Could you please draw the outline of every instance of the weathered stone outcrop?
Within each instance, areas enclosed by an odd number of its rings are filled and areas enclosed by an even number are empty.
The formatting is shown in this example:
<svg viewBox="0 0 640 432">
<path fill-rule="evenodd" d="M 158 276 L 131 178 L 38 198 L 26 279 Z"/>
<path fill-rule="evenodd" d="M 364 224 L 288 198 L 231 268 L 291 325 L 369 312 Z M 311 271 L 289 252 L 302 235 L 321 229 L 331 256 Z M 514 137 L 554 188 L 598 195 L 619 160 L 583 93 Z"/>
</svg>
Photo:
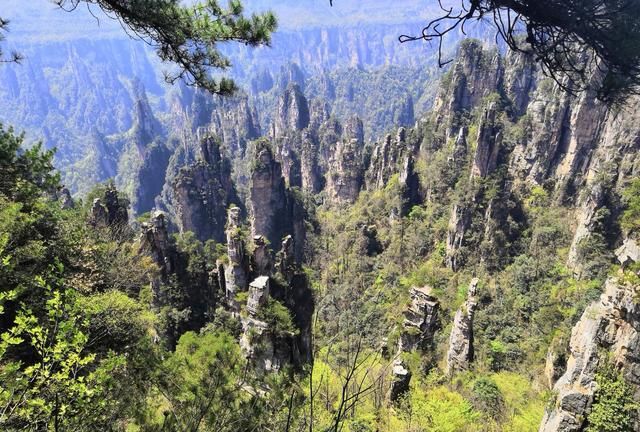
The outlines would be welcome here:
<svg viewBox="0 0 640 432">
<path fill-rule="evenodd" d="M 436 124 L 444 126 L 447 137 L 452 136 L 459 126 L 459 114 L 465 111 L 470 111 L 479 104 L 482 99 L 497 91 L 502 85 L 504 69 L 502 60 L 497 50 L 484 50 L 481 43 L 475 40 L 466 40 L 461 43 L 456 59 L 452 67 L 449 81 L 441 88 L 435 101 L 433 110 L 436 114 Z"/>
<path fill-rule="evenodd" d="M 603 362 L 610 361 L 621 371 L 625 380 L 637 389 L 640 384 L 640 305 L 636 299 L 640 288 L 626 283 L 614 276 L 606 281 L 605 290 L 600 299 L 588 307 L 584 312 L 580 320 L 573 329 L 569 348 L 570 354 L 566 366 L 566 371 L 554 386 L 555 400 L 551 408 L 546 411 L 540 428 L 540 432 L 575 432 L 584 430 L 585 421 L 592 405 L 597 387 L 596 373 Z M 638 430 L 640 426 L 638 419 L 634 419 L 635 423 L 634 430 Z M 640 401 L 640 394 L 636 393 L 636 401 Z"/>
<path fill-rule="evenodd" d="M 332 201 L 338 204 L 351 204 L 357 199 L 363 183 L 363 164 L 361 150 L 362 150 L 361 143 L 356 139 L 347 140 L 338 143 L 335 154 L 331 159 L 329 163 L 331 167 L 329 171 L 326 186 L 326 190 L 329 197 Z"/>
<path fill-rule="evenodd" d="M 132 127 L 124 133 L 107 137 L 107 143 L 114 148 L 119 148 L 121 152 L 119 156 L 117 174 L 115 178 L 117 186 L 130 197 L 133 212 L 139 214 L 151 211 L 154 207 L 156 197 L 161 193 L 165 180 L 165 176 L 171 152 L 166 145 L 166 132 L 160 122 L 154 115 L 143 86 L 138 82 L 134 82 L 135 101 L 133 106 Z"/>
<path fill-rule="evenodd" d="M 266 372 L 278 371 L 285 365 L 301 366 L 311 360 L 311 321 L 314 305 L 313 296 L 306 277 L 296 262 L 292 236 L 287 236 L 283 241 L 275 266 L 269 272 L 278 277 L 260 276 L 250 283 L 246 307 L 247 316 L 242 318 L 243 333 L 240 343 L 244 353 L 259 371 Z M 276 329 L 266 322 L 262 310 L 269 305 L 270 298 L 282 304 L 289 310 L 297 332 L 276 333 Z"/>
<path fill-rule="evenodd" d="M 454 142 L 453 149 L 447 160 L 447 164 L 449 171 L 450 184 L 454 184 L 460 177 L 467 165 L 467 159 L 469 150 L 467 141 L 468 129 L 465 125 L 459 129 L 458 134 Z"/>
<path fill-rule="evenodd" d="M 329 105 L 326 101 L 326 99 L 318 98 L 314 98 L 309 102 L 310 119 L 309 128 L 312 130 L 318 130 L 322 124 L 328 120 L 330 116 L 331 109 Z"/>
<path fill-rule="evenodd" d="M 59 201 L 61 209 L 65 210 L 70 209 L 75 207 L 74 201 L 68 188 L 63 185 L 57 192 L 57 200 Z"/>
<path fill-rule="evenodd" d="M 596 184 L 591 190 L 589 194 L 583 202 L 578 215 L 578 225 L 575 231 L 572 243 L 569 252 L 567 261 L 569 266 L 574 269 L 574 273 L 578 276 L 581 274 L 582 264 L 579 260 L 579 247 L 581 243 L 590 236 L 594 229 L 594 225 L 596 218 L 597 212 L 604 204 L 606 192 L 604 188 L 601 184 Z"/>
<path fill-rule="evenodd" d="M 245 244 L 240 231 L 240 222 L 241 210 L 237 207 L 231 207 L 228 211 L 227 230 L 226 228 L 228 264 L 225 269 L 225 277 L 226 291 L 225 295 L 228 305 L 232 311 L 238 312 L 238 306 L 236 300 L 236 294 L 240 291 L 246 291 L 248 282 L 247 278 L 248 268 L 247 258 L 245 252 Z"/>
<path fill-rule="evenodd" d="M 270 296 L 269 289 L 269 276 L 260 276 L 249 284 L 249 289 L 247 303 L 247 311 L 250 316 L 254 317 L 257 315 L 259 308 L 265 304 Z"/>
<path fill-rule="evenodd" d="M 419 204 L 421 200 L 420 191 L 420 182 L 418 174 L 415 171 L 415 164 L 413 155 L 410 154 L 405 156 L 401 171 L 400 170 L 399 182 L 401 190 L 402 202 L 402 207 L 400 212 L 402 216 L 407 215 L 410 210 L 414 205 Z"/>
<path fill-rule="evenodd" d="M 400 163 L 408 157 L 405 140 L 405 132 L 404 128 L 400 128 L 395 140 L 392 139 L 391 135 L 387 135 L 381 145 L 376 145 L 373 150 L 368 169 L 365 175 L 366 188 L 369 190 L 381 189 L 385 187 L 391 176 L 401 171 Z"/>
<path fill-rule="evenodd" d="M 518 117 L 524 114 L 531 97 L 531 90 L 536 86 L 537 75 L 536 64 L 532 56 L 526 53 L 517 52 L 512 50 L 508 50 L 505 61 L 504 86 L 505 93 L 511 102 L 512 106 L 513 114 Z"/>
<path fill-rule="evenodd" d="M 320 192 L 324 186 L 324 177 L 318 161 L 319 146 L 315 138 L 308 131 L 304 131 L 302 135 L 302 140 L 300 156 L 301 185 L 303 190 L 315 194 Z"/>
<path fill-rule="evenodd" d="M 471 175 L 483 178 L 490 174 L 496 168 L 499 150 L 502 137 L 501 129 L 496 120 L 496 106 L 492 102 L 485 110 L 481 118 L 478 132 L 476 150 Z"/>
<path fill-rule="evenodd" d="M 257 276 L 265 276 L 271 274 L 272 270 L 273 262 L 271 251 L 268 246 L 265 239 L 262 235 L 256 235 L 253 239 L 254 250 L 253 252 L 251 265 L 253 273 Z"/>
<path fill-rule="evenodd" d="M 447 373 L 451 375 L 461 371 L 468 370 L 473 360 L 474 355 L 473 346 L 473 321 L 477 304 L 477 287 L 479 280 L 475 277 L 470 283 L 467 294 L 467 300 L 456 313 L 452 329 L 449 340 L 449 348 L 447 354 Z"/>
<path fill-rule="evenodd" d="M 287 87 L 284 93 L 279 100 L 276 114 L 273 126 L 273 133 L 274 137 L 279 137 L 284 135 L 289 131 L 300 131 L 304 129 L 309 125 L 310 119 L 309 106 L 306 98 L 297 84 L 290 83 Z"/>
<path fill-rule="evenodd" d="M 361 119 L 357 117 L 350 117 L 346 122 L 343 127 L 343 139 L 348 140 L 356 140 L 360 145 L 364 145 L 364 128 L 363 123 Z"/>
<path fill-rule="evenodd" d="M 155 211 L 152 216 L 149 222 L 142 225 L 142 230 L 140 242 L 140 249 L 150 255 L 153 260 L 160 268 L 164 276 L 173 272 L 173 262 L 170 250 L 170 242 L 166 218 L 164 213 L 160 211 Z"/>
<path fill-rule="evenodd" d="M 154 305 L 159 306 L 165 302 L 161 288 L 162 283 L 166 281 L 169 275 L 175 273 L 175 265 L 176 257 L 175 252 L 171 246 L 165 214 L 160 211 L 155 211 L 152 216 L 149 222 L 142 224 L 141 229 L 139 252 L 148 255 L 158 267 L 160 271 L 159 275 L 153 276 L 151 280 L 152 301 Z"/>
<path fill-rule="evenodd" d="M 217 98 L 217 105 L 211 110 L 211 121 L 205 132 L 199 132 L 199 136 L 203 134 L 217 136 L 232 155 L 240 155 L 244 154 L 248 142 L 258 138 L 261 134 L 261 129 L 257 113 L 255 107 L 251 105 L 249 99 L 245 94 L 239 97 L 229 98 Z M 201 139 L 202 135 L 196 138 Z"/>
<path fill-rule="evenodd" d="M 457 203 L 452 208 L 448 227 L 446 249 L 446 262 L 448 267 L 453 270 L 457 270 L 459 263 L 458 251 L 462 247 L 466 230 L 471 221 L 471 210 L 463 203 Z"/>
<path fill-rule="evenodd" d="M 401 359 L 394 360 L 392 371 L 392 379 L 389 398 L 392 402 L 398 401 L 409 389 L 412 374 L 406 367 Z"/>
<path fill-rule="evenodd" d="M 231 177 L 231 164 L 221 150 L 219 141 L 212 137 L 202 139 L 198 161 L 181 169 L 173 183 L 174 192 L 172 205 L 176 215 L 176 221 L 180 232 L 192 231 L 201 241 L 212 239 L 219 243 L 223 242 L 225 238 L 225 227 L 226 211 L 230 204 L 238 205 L 239 201 Z"/>
<path fill-rule="evenodd" d="M 418 349 L 427 349 L 433 341 L 434 336 L 438 326 L 438 321 L 439 303 L 437 298 L 432 295 L 432 288 L 428 286 L 420 288 L 414 287 L 410 289 L 411 305 L 405 310 L 403 326 L 399 341 L 399 352 L 406 352 Z"/>
<path fill-rule="evenodd" d="M 128 212 L 129 202 L 120 197 L 116 188 L 109 185 L 101 198 L 95 198 L 92 204 L 89 223 L 93 226 L 99 228 L 109 227 L 126 226 L 128 222 Z"/>
<path fill-rule="evenodd" d="M 326 181 L 326 190 L 328 195 L 332 201 L 339 204 L 346 203 L 353 203 L 356 199 L 362 187 L 364 172 L 364 164 L 362 151 L 364 143 L 363 140 L 364 137 L 362 123 L 359 119 L 354 118 L 349 120 L 345 126 L 342 134 L 343 138 L 338 142 L 333 153 L 329 156 L 328 171 Z"/>
<path fill-rule="evenodd" d="M 297 269 L 297 263 L 294 248 L 294 241 L 292 236 L 288 235 L 283 240 L 281 244 L 281 248 L 278 253 L 275 267 L 278 273 L 285 277 L 286 282 L 290 282 L 294 276 Z"/>
<path fill-rule="evenodd" d="M 635 262 L 640 262 L 640 247 L 634 239 L 630 238 L 626 238 L 622 245 L 615 251 L 616 257 L 618 261 L 623 268 Z"/>
<path fill-rule="evenodd" d="M 256 153 L 251 175 L 249 206 L 252 232 L 252 236 L 263 235 L 271 245 L 278 245 L 284 236 L 291 233 L 291 220 L 289 212 L 288 199 L 280 163 L 276 161 L 269 145 L 266 141 L 258 141 L 255 148 Z"/>
<path fill-rule="evenodd" d="M 305 80 L 304 73 L 301 68 L 296 62 L 291 62 L 281 67 L 278 75 L 277 84 L 280 90 L 286 90 L 290 85 L 295 85 L 304 91 L 305 85 Z"/>
</svg>

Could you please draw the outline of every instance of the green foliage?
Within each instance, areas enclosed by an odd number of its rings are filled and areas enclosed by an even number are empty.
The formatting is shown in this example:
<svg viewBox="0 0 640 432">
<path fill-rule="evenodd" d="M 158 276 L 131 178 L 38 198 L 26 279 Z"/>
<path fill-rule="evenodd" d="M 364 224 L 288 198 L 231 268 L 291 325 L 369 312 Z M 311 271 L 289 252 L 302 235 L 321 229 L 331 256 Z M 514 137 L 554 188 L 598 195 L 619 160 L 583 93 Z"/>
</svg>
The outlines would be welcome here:
<svg viewBox="0 0 640 432">
<path fill-rule="evenodd" d="M 258 318 L 268 324 L 270 329 L 275 335 L 280 336 L 294 335 L 298 333 L 298 330 L 294 324 L 289 309 L 273 298 L 269 298 L 266 303 L 266 304 L 260 307 L 258 313 Z"/>
<path fill-rule="evenodd" d="M 97 427 L 108 409 L 105 391 L 106 372 L 118 364 L 110 361 L 98 365 L 96 355 L 87 351 L 89 337 L 84 320 L 75 304 L 75 293 L 68 289 L 51 287 L 41 278 L 36 278 L 36 282 L 42 289 L 46 300 L 43 315 L 39 316 L 29 309 L 23 306 L 13 320 L 12 326 L 0 336 L 0 379 L 4 384 L 0 393 L 0 405 L 2 409 L 0 424 L 7 429 L 87 430 L 92 427 Z M 31 353 L 32 361 L 17 360 L 14 353 L 25 350 Z"/>
<path fill-rule="evenodd" d="M 54 150 L 44 151 L 40 142 L 29 149 L 23 149 L 24 135 L 15 135 L 12 128 L 7 129 L 0 123 L 0 193 L 9 199 L 23 203 L 28 211 L 37 199 L 45 192 L 54 192 L 58 182 L 59 176 L 53 173 L 53 160 Z"/>
<path fill-rule="evenodd" d="M 232 430 L 232 422 L 242 418 L 240 393 L 244 392 L 241 387 L 241 373 L 243 366 L 238 345 L 229 335 L 210 333 L 199 335 L 188 331 L 180 339 L 173 354 L 166 359 L 161 368 L 161 374 L 158 379 L 160 393 L 159 408 L 166 406 L 162 412 L 162 416 L 156 419 L 171 430 L 179 431 L 216 430 Z"/>
<path fill-rule="evenodd" d="M 61 211 L 58 203 L 49 198 L 58 177 L 51 172 L 51 152 L 41 152 L 38 146 L 24 152 L 19 146 L 21 140 L 6 132 L 0 142 L 4 153 L 0 162 L 12 161 L 16 165 L 2 172 L 3 191 L 0 195 L 0 360 L 0 381 L 4 384 L 0 390 L 0 420 L 3 430 L 104 430 L 131 416 L 144 400 L 146 391 L 143 384 L 149 369 L 141 365 L 153 366 L 153 349 L 150 344 L 151 319 L 146 308 L 126 295 L 138 293 L 141 287 L 132 285 L 147 273 L 141 267 L 145 260 L 107 258 L 114 245 L 122 246 L 115 255 L 133 256 L 130 244 L 124 240 L 89 232 L 83 209 Z M 98 293 L 94 290 L 106 287 L 123 291 Z M 121 286 L 115 282 L 130 275 L 127 285 Z M 108 270 L 118 265 L 119 278 Z"/>
<path fill-rule="evenodd" d="M 637 232 L 640 228 L 640 178 L 636 178 L 625 188 L 622 195 L 623 195 L 624 204 L 625 208 L 622 215 L 621 222 L 622 227 L 629 232 Z"/>
<path fill-rule="evenodd" d="M 480 377 L 474 382 L 472 391 L 473 393 L 472 400 L 475 408 L 482 412 L 484 412 L 495 418 L 499 417 L 501 415 L 504 408 L 504 403 L 503 396 L 494 380 L 487 377 Z"/>
<path fill-rule="evenodd" d="M 601 364 L 596 374 L 596 378 L 597 388 L 593 405 L 590 412 L 587 417 L 587 432 L 629 432 L 633 430 L 634 420 L 637 416 L 639 408 L 633 397 L 634 391 L 632 387 L 626 382 L 621 372 L 617 370 L 612 363 L 606 361 Z"/>
</svg>

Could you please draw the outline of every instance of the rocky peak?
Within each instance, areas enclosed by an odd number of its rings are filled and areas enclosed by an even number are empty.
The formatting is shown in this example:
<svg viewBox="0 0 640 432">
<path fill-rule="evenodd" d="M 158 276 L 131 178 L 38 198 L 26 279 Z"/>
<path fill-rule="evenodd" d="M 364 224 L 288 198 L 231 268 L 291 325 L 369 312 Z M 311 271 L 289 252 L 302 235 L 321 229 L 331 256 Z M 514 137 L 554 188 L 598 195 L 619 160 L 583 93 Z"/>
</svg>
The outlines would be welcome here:
<svg viewBox="0 0 640 432">
<path fill-rule="evenodd" d="M 458 126 L 457 114 L 466 111 L 470 111 L 479 104 L 482 99 L 497 91 L 501 88 L 504 73 L 504 69 L 499 52 L 495 49 L 484 49 L 480 41 L 468 39 L 461 43 L 455 61 L 452 66 L 447 80 L 440 90 L 434 104 L 434 109 L 437 119 L 437 124 L 444 126 L 447 131 L 447 136 L 452 135 L 452 128 Z"/>
<path fill-rule="evenodd" d="M 405 393 L 409 391 L 412 374 L 401 359 L 396 359 L 393 364 L 392 371 L 392 381 L 390 389 L 389 398 L 392 402 L 398 401 Z"/>
<path fill-rule="evenodd" d="M 287 235 L 282 242 L 280 251 L 277 256 L 276 269 L 283 276 L 290 282 L 295 272 L 297 269 L 297 265 L 296 256 L 294 248 L 294 240 L 291 235 Z"/>
<path fill-rule="evenodd" d="M 452 374 L 469 369 L 470 365 L 473 360 L 474 353 L 473 348 L 473 321 L 477 304 L 477 287 L 479 280 L 475 277 L 470 283 L 467 294 L 467 299 L 456 313 L 452 329 L 449 340 L 449 349 L 447 353 L 447 374 Z"/>
<path fill-rule="evenodd" d="M 197 128 L 198 139 L 201 140 L 203 136 L 210 135 L 218 136 L 222 142 L 232 155 L 243 155 L 248 141 L 256 139 L 261 135 L 261 129 L 255 107 L 251 104 L 247 95 L 242 94 L 238 97 L 230 98 L 215 98 L 216 104 L 212 107 L 211 116 L 208 127 Z"/>
<path fill-rule="evenodd" d="M 249 315 L 255 318 L 259 308 L 265 304 L 269 297 L 269 282 L 270 280 L 268 276 L 260 276 L 249 284 L 249 293 L 247 301 L 247 311 Z"/>
<path fill-rule="evenodd" d="M 248 281 L 247 277 L 248 269 L 244 240 L 240 231 L 241 217 L 241 209 L 237 207 L 233 206 L 228 209 L 228 213 L 226 233 L 228 263 L 225 269 L 226 298 L 230 308 L 233 312 L 239 312 L 235 297 L 237 292 L 246 290 Z"/>
<path fill-rule="evenodd" d="M 324 184 L 324 178 L 318 161 L 319 146 L 314 136 L 309 131 L 305 130 L 302 136 L 302 147 L 300 156 L 301 168 L 301 177 L 302 189 L 313 194 L 320 192 Z"/>
<path fill-rule="evenodd" d="M 303 71 L 297 63 L 292 62 L 288 64 L 281 67 L 280 70 L 278 80 L 278 85 L 281 90 L 285 90 L 285 89 L 293 84 L 297 86 L 301 89 L 305 89 L 305 79 Z"/>
<path fill-rule="evenodd" d="M 400 164 L 406 162 L 408 156 L 406 141 L 406 130 L 400 127 L 394 140 L 390 134 L 386 135 L 383 143 L 375 146 L 373 150 L 365 177 L 366 188 L 369 190 L 381 189 L 385 187 L 390 178 L 396 173 L 400 172 L 404 168 Z"/>
<path fill-rule="evenodd" d="M 317 130 L 322 124 L 328 120 L 330 116 L 331 110 L 329 103 L 325 100 L 320 98 L 313 98 L 310 103 L 309 107 L 310 115 L 310 122 L 309 127 L 313 130 Z"/>
<path fill-rule="evenodd" d="M 280 98 L 278 103 L 276 115 L 274 121 L 274 137 L 282 136 L 289 131 L 299 131 L 304 129 L 308 126 L 310 121 L 309 106 L 306 98 L 297 84 L 290 83 L 287 87 L 283 94 Z"/>
<path fill-rule="evenodd" d="M 64 210 L 74 208 L 75 204 L 70 192 L 68 188 L 63 186 L 57 191 L 56 196 L 57 199 L 60 203 L 60 207 Z"/>
<path fill-rule="evenodd" d="M 404 312 L 403 328 L 399 342 L 399 352 L 406 352 L 418 349 L 426 349 L 433 342 L 433 338 L 438 325 L 438 319 L 439 303 L 437 298 L 433 296 L 431 287 L 426 286 L 421 288 L 413 287 L 410 290 L 411 305 Z"/>
<path fill-rule="evenodd" d="M 518 117 L 524 113 L 530 100 L 532 90 L 536 84 L 536 77 L 537 68 L 533 57 L 529 54 L 508 50 L 505 61 L 504 87 L 506 95 L 512 103 L 513 109 L 513 114 Z"/>
<path fill-rule="evenodd" d="M 484 178 L 494 170 L 497 165 L 498 153 L 502 138 L 501 128 L 496 120 L 497 112 L 495 104 L 491 103 L 484 111 L 479 125 L 478 132 L 476 149 L 471 176 Z"/>
<path fill-rule="evenodd" d="M 451 210 L 447 233 L 446 258 L 447 266 L 452 270 L 457 270 L 458 266 L 458 250 L 462 247 L 465 233 L 471 221 L 471 210 L 463 203 L 455 203 Z"/>
<path fill-rule="evenodd" d="M 201 140 L 198 160 L 180 170 L 172 183 L 173 191 L 170 197 L 170 205 L 174 210 L 178 227 L 181 232 L 192 231 L 202 241 L 212 239 L 220 243 L 224 242 L 225 236 L 224 230 L 227 206 L 240 203 L 233 183 L 231 179 L 231 163 L 222 152 L 219 139 L 208 136 Z"/>
<path fill-rule="evenodd" d="M 419 177 L 415 170 L 415 164 L 413 154 L 409 154 L 404 157 L 404 161 L 400 172 L 399 181 L 402 197 L 402 207 L 400 210 L 401 215 L 406 215 L 412 207 L 420 202 L 420 182 Z"/>
<path fill-rule="evenodd" d="M 113 227 L 126 226 L 128 223 L 128 209 L 129 205 L 128 201 L 120 197 L 118 192 L 114 186 L 109 185 L 101 198 L 94 198 L 90 214 L 90 222 L 92 226 L 101 228 L 108 227 Z"/>
<path fill-rule="evenodd" d="M 215 166 L 219 165 L 222 161 L 222 157 L 220 149 L 220 142 L 212 137 L 206 137 L 200 141 L 199 156 L 203 162 L 209 165 Z"/>
<path fill-rule="evenodd" d="M 251 172 L 249 206 L 251 218 L 252 236 L 263 235 L 271 245 L 277 245 L 286 234 L 290 226 L 288 214 L 288 200 L 280 163 L 276 161 L 270 146 L 266 141 L 257 141 L 256 146 L 255 157 Z"/>
<path fill-rule="evenodd" d="M 256 275 L 263 276 L 271 274 L 272 270 L 272 259 L 271 252 L 268 246 L 265 238 L 261 235 L 255 235 L 253 239 L 254 250 L 252 258 L 252 270 Z"/>
<path fill-rule="evenodd" d="M 343 140 L 338 143 L 336 147 L 335 152 L 329 163 L 330 167 L 326 185 L 326 189 L 331 200 L 338 204 L 355 202 L 361 189 L 363 181 L 363 171 L 362 148 L 361 142 L 356 138 L 348 140 Z"/>
<path fill-rule="evenodd" d="M 343 130 L 343 139 L 347 140 L 351 140 L 355 139 L 360 146 L 364 145 L 364 128 L 363 123 L 361 119 L 357 117 L 350 117 L 344 125 Z"/>
<path fill-rule="evenodd" d="M 161 126 L 158 120 L 156 119 L 150 106 L 145 92 L 143 91 L 139 99 L 137 99 L 134 105 L 134 124 L 133 129 L 135 133 L 135 141 L 141 150 L 155 138 L 161 134 Z"/>
<path fill-rule="evenodd" d="M 164 213 L 160 211 L 155 211 L 152 216 L 149 222 L 142 225 L 142 230 L 140 242 L 140 249 L 150 255 L 155 263 L 160 267 L 165 276 L 173 271 L 173 265 L 171 261 L 169 251 L 170 243 L 166 218 Z"/>
</svg>

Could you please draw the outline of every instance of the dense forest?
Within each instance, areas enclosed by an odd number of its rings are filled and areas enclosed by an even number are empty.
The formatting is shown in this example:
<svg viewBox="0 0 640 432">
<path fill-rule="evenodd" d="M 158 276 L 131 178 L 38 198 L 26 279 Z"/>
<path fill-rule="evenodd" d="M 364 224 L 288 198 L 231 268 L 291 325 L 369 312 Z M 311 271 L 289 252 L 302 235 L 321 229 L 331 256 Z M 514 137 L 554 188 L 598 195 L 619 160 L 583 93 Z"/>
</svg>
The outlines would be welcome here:
<svg viewBox="0 0 640 432">
<path fill-rule="evenodd" d="M 164 82 L 156 52 L 108 23 L 95 39 L 86 35 L 83 11 L 56 19 L 62 12 L 8 6 L 23 28 L 14 35 L 23 63 L 0 65 L 0 423 L 6 431 L 386 431 L 640 431 L 640 121 L 640 98 L 632 91 L 614 103 L 601 98 L 601 87 L 577 88 L 571 77 L 553 77 L 535 55 L 498 42 L 487 23 L 454 32 L 443 43 L 399 43 L 398 36 L 420 28 L 435 10 L 407 0 L 388 13 L 387 2 L 373 1 L 369 6 L 347 0 L 324 6 L 285 1 L 273 6 L 282 24 L 267 46 L 225 45 L 222 51 L 234 61 L 228 72 L 239 88 L 233 95 L 217 95 L 188 81 Z M 56 38 L 41 35 L 38 21 L 62 28 Z M 271 7 L 270 2 L 249 2 L 250 11 Z"/>
</svg>

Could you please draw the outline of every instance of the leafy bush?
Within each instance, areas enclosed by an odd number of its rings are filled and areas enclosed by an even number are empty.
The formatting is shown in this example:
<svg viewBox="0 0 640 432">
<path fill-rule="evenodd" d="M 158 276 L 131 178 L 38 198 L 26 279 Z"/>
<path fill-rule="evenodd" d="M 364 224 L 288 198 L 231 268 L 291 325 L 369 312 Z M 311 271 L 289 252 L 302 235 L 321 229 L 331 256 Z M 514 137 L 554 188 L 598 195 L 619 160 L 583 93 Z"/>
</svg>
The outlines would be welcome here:
<svg viewBox="0 0 640 432">
<path fill-rule="evenodd" d="M 636 178 L 626 187 L 622 194 L 624 202 L 625 208 L 622 215 L 621 222 L 622 227 L 629 232 L 636 232 L 640 230 L 640 178 Z"/>
<path fill-rule="evenodd" d="M 636 418 L 640 406 L 635 402 L 633 396 L 634 392 L 632 387 L 626 382 L 621 372 L 616 369 L 614 365 L 609 362 L 604 362 L 599 368 L 596 374 L 596 382 L 598 387 L 595 395 L 595 399 L 590 412 L 587 418 L 588 425 L 587 432 L 629 432 L 633 431 L 634 418 Z"/>
<path fill-rule="evenodd" d="M 299 331 L 294 324 L 289 309 L 273 298 L 269 298 L 265 305 L 259 308 L 258 314 L 258 318 L 266 322 L 274 334 L 278 336 L 284 336 L 290 334 L 295 334 Z"/>
<path fill-rule="evenodd" d="M 478 410 L 486 413 L 492 417 L 497 418 L 501 415 L 504 408 L 504 401 L 503 396 L 494 380 L 488 377 L 480 377 L 474 382 L 472 391 L 473 393 L 472 400 L 474 407 Z"/>
</svg>

